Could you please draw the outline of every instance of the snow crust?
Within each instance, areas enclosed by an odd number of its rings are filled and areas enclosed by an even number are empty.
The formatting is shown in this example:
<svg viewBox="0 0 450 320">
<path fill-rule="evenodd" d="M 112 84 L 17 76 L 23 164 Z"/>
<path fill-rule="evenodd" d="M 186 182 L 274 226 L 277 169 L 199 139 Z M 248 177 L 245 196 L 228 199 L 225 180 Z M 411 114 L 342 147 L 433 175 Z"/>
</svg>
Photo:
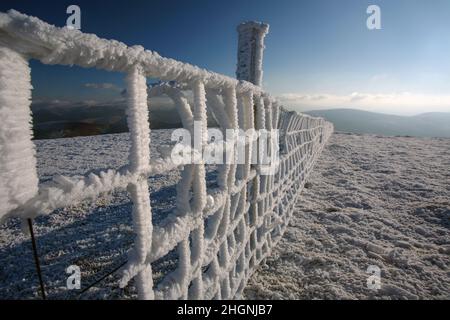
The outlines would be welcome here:
<svg viewBox="0 0 450 320">
<path fill-rule="evenodd" d="M 279 244 L 251 278 L 245 290 L 245 298 L 250 299 L 446 299 L 450 298 L 449 249 L 450 208 L 449 193 L 450 139 L 402 137 L 388 137 L 337 133 L 331 137 L 308 181 L 308 187 L 303 190 L 301 199 L 297 202 L 291 222 Z M 369 289 L 366 284 L 371 274 L 366 271 L 371 264 L 381 269 L 381 287 L 377 290 Z"/>
<path fill-rule="evenodd" d="M 450 280 L 448 273 L 450 240 L 448 236 L 450 205 L 448 199 L 450 188 L 448 184 L 450 151 L 450 139 L 385 137 L 365 135 L 334 134 L 324 149 L 297 202 L 289 225 L 280 241 L 250 279 L 245 289 L 244 298 L 285 299 L 438 299 L 449 298 Z M 78 298 L 76 292 L 67 290 L 65 267 L 74 264 L 79 265 L 82 272 L 82 286 L 87 285 L 125 261 L 134 241 L 131 200 L 126 192 L 119 191 L 55 211 L 52 215 L 38 217 L 34 223 L 48 295 L 53 299 Z M 39 178 L 44 181 L 56 175 L 81 175 L 90 168 L 110 167 L 116 170 L 126 164 L 130 142 L 129 134 L 108 135 L 36 141 Z M 19 220 L 13 219 L 0 226 L 0 259 L 3 263 L 0 284 L 0 297 L 10 299 L 39 298 L 39 289 L 28 235 L 21 233 Z M 162 174 L 153 175 L 148 179 L 155 236 L 166 224 L 164 218 L 175 208 L 176 187 L 181 177 L 181 171 L 175 169 Z M 152 266 L 155 287 L 183 261 L 182 274 L 190 268 L 187 242 L 168 252 L 159 251 Z M 118 288 L 122 273 L 116 273 L 82 295 L 81 299 L 138 299 L 136 287 L 133 280 L 123 289 Z M 369 290 L 366 285 L 368 265 L 378 265 L 382 270 L 381 291 Z M 158 146 L 170 141 L 170 130 L 152 130 L 151 154 L 156 157 Z M 217 168 L 207 168 L 207 180 L 216 178 Z M 228 248 L 224 245 L 219 245 L 220 256 L 227 258 Z M 161 243 L 176 243 L 169 234 Z M 213 255 L 214 250 L 205 250 L 206 259 Z M 177 283 L 172 289 L 185 287 L 184 283 Z M 222 284 L 223 296 L 227 296 L 227 287 Z M 183 226 L 176 235 L 187 230 Z"/>
</svg>

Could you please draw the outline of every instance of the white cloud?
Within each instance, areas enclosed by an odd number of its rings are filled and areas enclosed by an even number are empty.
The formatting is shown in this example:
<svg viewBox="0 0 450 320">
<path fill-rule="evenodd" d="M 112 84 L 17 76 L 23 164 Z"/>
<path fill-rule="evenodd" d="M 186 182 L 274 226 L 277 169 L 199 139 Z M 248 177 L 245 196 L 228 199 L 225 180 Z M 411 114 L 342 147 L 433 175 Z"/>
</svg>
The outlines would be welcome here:
<svg viewBox="0 0 450 320">
<path fill-rule="evenodd" d="M 122 91 L 122 88 L 121 88 L 114 84 L 110 83 L 87 83 L 83 85 L 86 86 L 84 87 L 95 89 L 111 90 L 118 91 Z"/>
<path fill-rule="evenodd" d="M 369 80 L 372 82 L 380 82 L 385 81 L 391 78 L 388 74 L 376 74 L 372 76 Z"/>
<path fill-rule="evenodd" d="M 299 109 L 301 111 L 316 109 L 347 108 L 353 108 L 377 112 L 406 115 L 410 115 L 428 112 L 450 112 L 450 94 L 434 95 L 411 93 L 407 92 L 382 94 L 354 92 L 347 95 L 325 94 L 314 94 L 288 93 L 279 95 L 278 98 L 286 107 Z"/>
</svg>

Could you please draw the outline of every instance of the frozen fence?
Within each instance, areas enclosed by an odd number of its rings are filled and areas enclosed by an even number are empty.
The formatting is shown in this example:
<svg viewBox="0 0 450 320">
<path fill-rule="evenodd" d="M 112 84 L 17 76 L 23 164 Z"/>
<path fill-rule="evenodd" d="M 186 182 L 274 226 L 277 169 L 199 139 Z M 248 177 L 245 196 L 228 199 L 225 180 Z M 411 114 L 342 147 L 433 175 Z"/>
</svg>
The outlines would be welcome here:
<svg viewBox="0 0 450 320">
<path fill-rule="evenodd" d="M 293 213 L 298 196 L 313 165 L 333 130 L 332 125 L 324 120 L 286 111 L 260 87 L 161 56 L 140 46 L 129 47 L 117 41 L 101 39 L 94 35 L 52 26 L 36 18 L 12 10 L 7 13 L 0 13 L 0 113 L 2 121 L 0 128 L 0 220 L 11 217 L 30 218 L 120 189 L 127 189 L 133 202 L 133 220 L 136 239 L 128 263 L 123 269 L 122 287 L 134 278 L 140 299 L 222 299 L 239 298 L 249 277 L 281 237 Z M 74 65 L 126 73 L 128 98 L 127 119 L 132 142 L 127 165 L 117 170 L 109 170 L 96 174 L 92 173 L 80 178 L 59 176 L 39 186 L 30 120 L 31 88 L 28 60 L 34 58 L 45 64 Z M 207 108 L 211 111 L 222 130 L 231 129 L 280 129 L 279 150 L 268 150 L 280 154 L 278 168 L 273 175 L 261 175 L 261 166 L 249 164 L 224 164 L 219 166 L 217 188 L 206 189 L 205 164 L 200 162 L 182 167 L 182 176 L 177 188 L 176 210 L 161 223 L 153 226 L 147 177 L 179 168 L 170 158 L 150 159 L 150 133 L 148 117 L 148 96 L 165 94 L 174 101 L 185 128 L 192 132 L 194 121 L 201 124 L 203 149 L 207 144 Z M 164 280 L 154 287 L 151 263 L 176 250 L 177 258 L 177 270 L 163 276 Z M 164 81 L 176 81 L 178 87 L 164 83 L 147 91 L 146 77 L 158 78 Z M 182 91 L 188 89 L 193 91 L 192 107 Z M 246 160 L 252 156 L 252 143 L 245 146 Z"/>
</svg>

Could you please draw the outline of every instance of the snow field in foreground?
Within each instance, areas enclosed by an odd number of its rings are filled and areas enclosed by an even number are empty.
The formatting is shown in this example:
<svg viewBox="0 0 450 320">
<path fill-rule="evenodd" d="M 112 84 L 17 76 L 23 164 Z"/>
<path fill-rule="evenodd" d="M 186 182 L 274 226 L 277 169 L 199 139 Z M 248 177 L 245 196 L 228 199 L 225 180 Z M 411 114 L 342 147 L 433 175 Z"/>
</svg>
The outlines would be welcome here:
<svg viewBox="0 0 450 320">
<path fill-rule="evenodd" d="M 267 260 L 252 277 L 245 292 L 247 298 L 287 299 L 368 298 L 398 299 L 403 298 L 450 298 L 450 236 L 450 183 L 450 139 L 393 138 L 362 135 L 335 134 L 325 148 L 309 178 L 310 186 L 304 190 L 297 205 L 297 210 L 283 238 Z M 38 218 L 35 224 L 44 278 L 50 298 L 78 298 L 77 294 L 67 290 L 65 268 L 73 264 L 79 265 L 82 272 L 82 288 L 126 260 L 126 253 L 133 243 L 130 199 L 125 191 L 59 211 L 49 216 Z M 39 177 L 42 182 L 56 174 L 73 175 L 105 167 L 118 168 L 126 163 L 129 144 L 129 134 L 119 134 L 78 138 L 36 141 L 38 158 Z M 0 227 L 0 298 L 31 298 L 39 296 L 29 237 L 21 233 L 18 220 L 13 219 Z M 172 209 L 176 193 L 175 184 L 180 178 L 177 170 L 166 174 L 149 178 L 152 202 L 153 218 L 156 223 Z M 118 289 L 119 274 L 109 277 L 80 297 L 83 298 L 133 299 L 137 297 L 133 282 L 125 289 Z M 369 275 L 365 272 L 369 265 L 378 265 L 382 271 L 382 288 L 377 292 L 367 289 L 366 280 Z M 159 276 L 176 266 L 171 254 L 154 265 L 156 284 Z M 167 130 L 153 130 L 152 141 L 168 141 L 171 133 Z M 209 184 L 215 184 L 215 170 L 209 168 Z M 152 154 L 157 154 L 157 145 L 152 145 Z"/>
<path fill-rule="evenodd" d="M 400 137 L 383 137 L 367 135 L 336 134 L 331 137 L 309 179 L 311 185 L 303 191 L 295 213 L 283 238 L 266 261 L 248 283 L 245 293 L 247 298 L 262 299 L 450 299 L 450 139 L 435 139 Z M 381 268 L 381 290 L 375 291 L 367 289 L 367 269 L 371 264 Z"/>
</svg>

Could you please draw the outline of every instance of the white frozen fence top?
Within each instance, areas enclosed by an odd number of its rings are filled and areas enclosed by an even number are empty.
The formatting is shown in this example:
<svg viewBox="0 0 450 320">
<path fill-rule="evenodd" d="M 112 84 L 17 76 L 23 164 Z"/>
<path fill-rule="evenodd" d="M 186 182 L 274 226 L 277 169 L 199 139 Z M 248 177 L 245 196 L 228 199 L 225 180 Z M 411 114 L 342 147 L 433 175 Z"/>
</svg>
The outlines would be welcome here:
<svg viewBox="0 0 450 320">
<path fill-rule="evenodd" d="M 129 255 L 128 264 L 123 268 L 122 287 L 134 278 L 140 299 L 228 299 L 240 297 L 247 281 L 260 262 L 267 256 L 283 234 L 294 211 L 296 201 L 317 158 L 333 130 L 333 126 L 324 120 L 286 111 L 258 86 L 163 57 L 140 46 L 129 47 L 114 40 L 106 40 L 74 30 L 52 26 L 38 19 L 12 10 L 0 14 L 0 178 L 0 222 L 10 216 L 30 218 L 120 189 L 126 188 L 133 203 L 133 229 L 136 235 L 135 244 Z M 131 139 L 128 164 L 118 170 L 108 169 L 97 174 L 91 173 L 83 177 L 56 176 L 52 181 L 38 185 L 35 151 L 32 139 L 30 108 L 31 100 L 31 80 L 28 62 L 32 57 L 46 64 L 75 65 L 127 73 L 127 121 Z M 280 130 L 279 146 L 268 147 L 270 153 L 282 151 L 278 163 L 279 169 L 272 175 L 262 175 L 259 167 L 251 164 L 252 143 L 245 144 L 245 164 L 223 164 L 218 166 L 217 187 L 207 189 L 204 163 L 185 165 L 177 189 L 176 208 L 161 224 L 153 225 L 148 182 L 148 176 L 179 168 L 169 158 L 150 160 L 150 128 L 148 118 L 148 95 L 165 93 L 174 101 L 184 127 L 191 130 L 193 121 L 200 123 L 203 138 L 201 144 L 202 149 L 206 148 L 207 108 L 211 110 L 221 129 L 248 129 Z M 153 284 L 152 262 L 175 251 L 178 258 L 174 272 L 166 274 L 158 285 Z M 193 91 L 192 107 L 180 88 L 164 84 L 147 90 L 146 77 L 152 77 L 167 81 L 175 81 Z M 261 55 L 255 58 L 256 78 L 262 79 Z"/>
<path fill-rule="evenodd" d="M 180 83 L 191 83 L 198 80 L 202 81 L 207 88 L 218 89 L 225 87 L 236 87 L 237 91 L 251 91 L 255 93 L 262 92 L 260 88 L 248 82 L 241 81 L 188 64 L 171 59 L 162 57 L 156 52 L 148 50 L 141 46 L 134 46 L 130 47 L 118 41 L 102 39 L 93 34 L 87 34 L 77 30 L 66 28 L 59 28 L 44 22 L 37 18 L 26 15 L 14 10 L 9 10 L 8 13 L 0 13 L 0 44 L 26 56 L 40 61 L 45 64 L 57 65 L 75 65 L 88 68 L 96 68 L 109 71 L 128 72 L 133 68 L 138 67 L 144 76 L 157 78 L 167 81 L 176 81 Z"/>
</svg>

